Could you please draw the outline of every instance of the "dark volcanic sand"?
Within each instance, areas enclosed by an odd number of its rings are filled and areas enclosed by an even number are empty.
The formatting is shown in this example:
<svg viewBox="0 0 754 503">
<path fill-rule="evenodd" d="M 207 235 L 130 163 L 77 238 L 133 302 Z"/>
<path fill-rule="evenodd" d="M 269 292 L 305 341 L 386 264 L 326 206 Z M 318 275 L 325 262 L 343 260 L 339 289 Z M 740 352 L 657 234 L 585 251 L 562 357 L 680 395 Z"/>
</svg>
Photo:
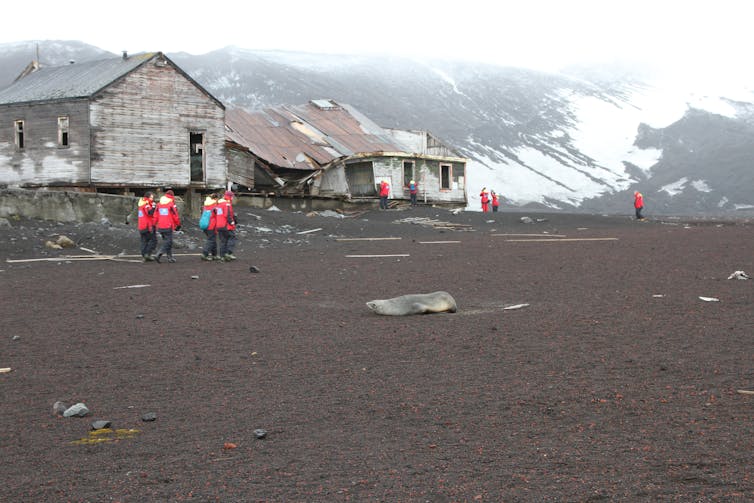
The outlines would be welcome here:
<svg viewBox="0 0 754 503">
<path fill-rule="evenodd" d="M 138 253 L 136 230 L 124 226 L 66 225 L 14 220 L 0 231 L 0 279 L 2 283 L 0 365 L 13 370 L 0 376 L 0 501 L 435 501 L 745 501 L 754 495 L 754 397 L 736 391 L 754 388 L 754 281 L 727 280 L 735 269 L 753 273 L 754 225 L 749 222 L 634 221 L 630 218 L 577 215 L 529 215 L 548 221 L 524 225 L 519 214 L 452 213 L 422 207 L 415 210 L 371 211 L 349 219 L 241 209 L 243 234 L 233 263 L 203 263 L 195 256 L 179 256 L 176 264 L 100 261 L 8 263 L 4 260 L 87 254 L 79 249 L 47 252 L 42 243 L 63 233 L 84 247 L 107 253 Z M 368 311 L 365 301 L 437 290 L 450 291 L 459 305 L 459 313 L 400 317 L 380 317 Z M 513 242 L 503 233 L 540 234 L 545 232 L 575 238 L 619 238 L 615 241 Z M 84 402 L 92 412 L 87 418 L 54 418 L 52 404 Z M 419 216 L 473 226 L 465 232 L 394 221 Z M 114 428 L 139 432 L 87 436 L 93 419 L 111 420 Z M 176 253 L 195 253 L 200 233 L 189 224 Z M 348 254 L 410 254 L 406 257 L 348 258 Z M 389 237 L 401 240 L 337 241 L 338 237 Z M 158 414 L 154 423 L 140 420 L 147 411 Z M 252 433 L 260 427 L 269 433 L 262 441 Z M 530 306 L 510 311 L 501 308 L 523 302 Z M 81 438 L 106 441 L 73 443 Z"/>
</svg>

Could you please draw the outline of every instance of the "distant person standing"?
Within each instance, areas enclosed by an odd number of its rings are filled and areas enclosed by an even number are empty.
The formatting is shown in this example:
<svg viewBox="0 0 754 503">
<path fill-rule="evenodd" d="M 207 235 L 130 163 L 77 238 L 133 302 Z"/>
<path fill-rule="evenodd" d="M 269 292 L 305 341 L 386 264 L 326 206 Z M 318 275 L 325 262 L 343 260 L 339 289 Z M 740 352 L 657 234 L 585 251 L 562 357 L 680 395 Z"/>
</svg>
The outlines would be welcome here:
<svg viewBox="0 0 754 503">
<path fill-rule="evenodd" d="M 232 191 L 226 191 L 223 198 L 218 201 L 216 215 L 216 224 L 219 240 L 220 238 L 220 255 L 223 261 L 229 261 L 238 259 L 233 253 L 236 242 L 236 236 L 235 231 L 237 222 L 232 203 L 234 195 Z"/>
<path fill-rule="evenodd" d="M 141 255 L 144 261 L 154 261 L 153 254 L 157 245 L 157 239 L 155 227 L 156 213 L 155 215 L 156 205 L 154 201 L 154 192 L 148 191 L 139 199 L 137 208 L 138 222 L 138 228 L 140 235 L 141 246 L 140 247 Z"/>
<path fill-rule="evenodd" d="M 380 209 L 388 210 L 388 199 L 390 191 L 390 186 L 387 180 L 383 179 L 380 184 L 379 190 L 380 204 Z"/>
<path fill-rule="evenodd" d="M 162 238 L 162 245 L 160 251 L 154 259 L 159 263 L 163 255 L 167 256 L 168 262 L 173 263 L 176 261 L 173 257 L 172 251 L 173 241 L 173 232 L 181 230 L 181 223 L 177 208 L 174 201 L 174 192 L 171 190 L 167 190 L 160 200 L 156 207 L 156 227 Z"/>
<path fill-rule="evenodd" d="M 643 199 L 643 195 L 638 191 L 634 191 L 634 204 L 636 219 L 640 220 L 643 219 L 642 212 L 644 206 Z"/>
<path fill-rule="evenodd" d="M 486 187 L 483 187 L 483 188 L 480 194 L 482 210 L 485 213 L 489 211 L 489 201 L 490 203 L 489 193 Z"/>
<path fill-rule="evenodd" d="M 498 212 L 499 206 L 499 197 L 497 193 L 493 190 L 491 192 L 491 198 L 492 212 Z"/>
<path fill-rule="evenodd" d="M 408 187 L 409 189 L 410 198 L 411 206 L 416 206 L 417 204 L 417 199 L 418 187 L 417 183 L 413 180 L 410 180 Z"/>
<path fill-rule="evenodd" d="M 201 259 L 205 261 L 219 260 L 218 256 L 217 235 L 217 208 L 219 196 L 215 193 L 207 195 L 203 205 L 202 212 L 210 212 L 210 216 L 208 226 L 203 232 L 205 233 L 206 239 L 205 243 L 203 247 Z"/>
</svg>

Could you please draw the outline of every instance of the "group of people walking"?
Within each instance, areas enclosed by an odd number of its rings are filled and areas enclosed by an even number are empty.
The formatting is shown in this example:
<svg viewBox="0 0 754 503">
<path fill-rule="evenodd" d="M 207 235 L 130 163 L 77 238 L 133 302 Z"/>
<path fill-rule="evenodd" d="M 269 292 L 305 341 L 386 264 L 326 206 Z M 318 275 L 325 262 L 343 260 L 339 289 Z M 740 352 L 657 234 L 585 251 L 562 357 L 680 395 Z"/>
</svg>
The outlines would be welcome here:
<svg viewBox="0 0 754 503">
<path fill-rule="evenodd" d="M 497 193 L 493 190 L 489 190 L 484 186 L 480 194 L 482 209 L 483 212 L 489 212 L 491 207 L 492 212 L 498 212 L 499 206 L 499 197 Z"/>
<path fill-rule="evenodd" d="M 137 209 L 141 256 L 145 262 L 154 261 L 160 263 L 164 256 L 170 264 L 176 262 L 173 253 L 173 233 L 182 230 L 181 219 L 175 201 L 175 196 L 173 190 L 167 190 L 156 202 L 154 192 L 148 191 L 138 201 Z M 236 242 L 235 232 L 237 221 L 232 205 L 234 194 L 227 190 L 221 198 L 215 193 L 209 195 L 204 202 L 203 211 L 210 211 L 210 217 L 207 227 L 204 231 L 206 238 L 201 258 L 206 261 L 218 260 L 229 261 L 237 259 L 233 252 Z M 162 239 L 161 247 L 157 253 L 157 236 L 158 232 Z"/>
<path fill-rule="evenodd" d="M 388 200 L 390 193 L 390 183 L 385 179 L 381 179 L 378 189 L 380 201 L 380 209 L 388 210 Z M 407 186 L 409 191 L 410 201 L 411 207 L 417 206 L 418 185 L 416 181 L 412 179 L 409 181 Z"/>
</svg>

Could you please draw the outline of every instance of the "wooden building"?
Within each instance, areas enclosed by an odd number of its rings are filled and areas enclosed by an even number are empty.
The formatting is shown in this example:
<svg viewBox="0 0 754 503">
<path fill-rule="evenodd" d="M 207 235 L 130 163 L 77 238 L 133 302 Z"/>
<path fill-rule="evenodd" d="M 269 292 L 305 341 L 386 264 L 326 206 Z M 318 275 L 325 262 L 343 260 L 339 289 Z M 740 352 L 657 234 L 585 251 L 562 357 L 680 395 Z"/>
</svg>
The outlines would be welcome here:
<svg viewBox="0 0 754 503">
<path fill-rule="evenodd" d="M 225 187 L 228 182 L 225 149 L 225 106 L 159 51 L 62 66 L 38 68 L 23 75 L 7 88 L 0 90 L 0 187 L 43 187 L 122 194 L 138 193 L 148 188 L 172 187 L 176 192 L 195 192 Z"/>
<path fill-rule="evenodd" d="M 348 199 L 377 198 L 379 181 L 386 180 L 391 184 L 391 199 L 409 199 L 408 182 L 413 179 L 418 182 L 420 202 L 466 204 L 466 161 L 427 131 L 407 131 L 381 128 L 353 107 L 330 100 L 315 100 L 303 105 L 275 107 L 251 113 L 240 109 L 228 109 L 226 116 L 226 142 L 239 152 L 230 170 L 256 174 L 255 187 L 257 191 L 271 191 L 279 195 L 328 197 Z M 270 178 L 275 178 L 277 183 L 269 183 Z"/>
</svg>

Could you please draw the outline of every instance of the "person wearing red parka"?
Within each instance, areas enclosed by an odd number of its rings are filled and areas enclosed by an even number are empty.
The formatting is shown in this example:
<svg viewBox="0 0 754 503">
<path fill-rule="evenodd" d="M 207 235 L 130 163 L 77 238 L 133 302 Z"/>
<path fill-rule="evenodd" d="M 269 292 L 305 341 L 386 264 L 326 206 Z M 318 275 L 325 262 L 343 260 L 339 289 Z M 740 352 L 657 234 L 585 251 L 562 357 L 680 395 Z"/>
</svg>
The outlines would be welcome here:
<svg viewBox="0 0 754 503">
<path fill-rule="evenodd" d="M 390 186 L 386 179 L 380 182 L 379 189 L 380 205 L 380 209 L 388 210 L 388 199 L 390 191 Z"/>
<path fill-rule="evenodd" d="M 142 257 L 145 262 L 154 260 L 153 253 L 157 245 L 157 240 L 155 227 L 156 211 L 156 206 L 153 192 L 148 191 L 139 199 L 137 207 L 138 223 L 138 228 L 140 235 L 141 246 L 140 247 Z"/>
<path fill-rule="evenodd" d="M 485 213 L 489 211 L 489 193 L 486 187 L 484 187 L 481 192 L 480 194 L 482 210 Z"/>
<path fill-rule="evenodd" d="M 174 201 L 174 194 L 172 190 L 167 190 L 160 200 L 156 207 L 156 227 L 162 238 L 162 245 L 160 251 L 154 259 L 159 263 L 163 255 L 168 256 L 168 262 L 175 263 L 172 252 L 173 238 L 173 231 L 179 231 L 181 228 L 181 223 L 177 208 Z"/>
<path fill-rule="evenodd" d="M 492 212 L 498 212 L 499 206 L 499 197 L 497 193 L 493 190 L 491 192 L 491 200 Z"/>
<path fill-rule="evenodd" d="M 206 197 L 202 210 L 202 212 L 209 211 L 210 213 L 210 219 L 208 227 L 204 231 L 207 238 L 203 247 L 201 259 L 205 261 L 220 260 L 218 256 L 217 237 L 217 216 L 218 196 L 215 192 Z"/>
<path fill-rule="evenodd" d="M 216 213 L 216 226 L 220 243 L 220 255 L 224 261 L 237 260 L 233 252 L 236 242 L 236 237 L 235 232 L 237 221 L 233 208 L 232 203 L 234 195 L 232 191 L 226 191 L 223 198 L 218 201 Z"/>
<path fill-rule="evenodd" d="M 642 220 L 643 218 L 641 213 L 643 209 L 643 196 L 640 192 L 636 191 L 634 193 L 634 204 L 636 219 Z"/>
</svg>

